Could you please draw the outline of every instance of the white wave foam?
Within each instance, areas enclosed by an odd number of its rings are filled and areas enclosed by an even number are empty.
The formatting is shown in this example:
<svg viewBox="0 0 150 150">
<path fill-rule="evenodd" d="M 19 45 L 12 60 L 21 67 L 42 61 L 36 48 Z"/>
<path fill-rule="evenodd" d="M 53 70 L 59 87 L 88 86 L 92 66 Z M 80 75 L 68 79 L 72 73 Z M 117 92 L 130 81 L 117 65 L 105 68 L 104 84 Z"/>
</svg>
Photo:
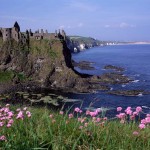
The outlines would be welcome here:
<svg viewBox="0 0 150 150">
<path fill-rule="evenodd" d="M 123 84 L 122 87 L 125 87 L 127 85 Z"/>
<path fill-rule="evenodd" d="M 141 93 L 137 95 L 140 97 L 144 95 Z"/>
<path fill-rule="evenodd" d="M 141 80 L 135 80 L 131 82 L 136 83 L 140 81 Z"/>
</svg>

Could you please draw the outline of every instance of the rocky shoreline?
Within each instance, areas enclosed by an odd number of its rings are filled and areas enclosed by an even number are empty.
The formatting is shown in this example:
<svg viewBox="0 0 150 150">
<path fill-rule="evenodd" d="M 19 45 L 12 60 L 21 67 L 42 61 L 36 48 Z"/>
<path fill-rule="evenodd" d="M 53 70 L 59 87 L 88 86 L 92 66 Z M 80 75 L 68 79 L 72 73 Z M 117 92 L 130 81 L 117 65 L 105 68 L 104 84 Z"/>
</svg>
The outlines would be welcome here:
<svg viewBox="0 0 150 150">
<path fill-rule="evenodd" d="M 0 72 L 7 73 L 6 75 L 11 74 L 9 81 L 5 82 L 0 82 L 0 94 L 5 97 L 11 93 L 24 92 L 32 92 L 49 90 L 52 92 L 57 93 L 56 99 L 64 93 L 92 93 L 98 91 L 103 91 L 112 94 L 116 95 L 133 96 L 138 94 L 142 91 L 137 91 L 133 90 L 125 92 L 119 91 L 121 90 L 116 91 L 112 91 L 111 88 L 112 85 L 120 85 L 132 82 L 133 80 L 123 74 L 125 69 L 123 68 L 111 65 L 107 65 L 102 69 L 111 70 L 111 72 L 105 73 L 101 75 L 94 76 L 86 74 L 82 74 L 75 70 L 75 67 L 80 67 L 80 69 L 91 70 L 96 69 L 92 66 L 93 62 L 84 61 L 77 63 L 72 60 L 71 53 L 67 46 L 65 41 L 61 39 L 62 40 L 58 40 L 46 41 L 30 41 L 30 51 L 25 51 L 21 49 L 22 47 L 16 43 L 12 42 L 4 43 L 0 48 L 1 55 L 0 58 Z M 41 97 L 38 101 L 49 102 Z M 50 102 L 52 97 L 47 97 Z M 27 93 L 25 93 L 25 97 L 27 97 Z M 28 97 L 32 97 L 31 95 Z"/>
</svg>

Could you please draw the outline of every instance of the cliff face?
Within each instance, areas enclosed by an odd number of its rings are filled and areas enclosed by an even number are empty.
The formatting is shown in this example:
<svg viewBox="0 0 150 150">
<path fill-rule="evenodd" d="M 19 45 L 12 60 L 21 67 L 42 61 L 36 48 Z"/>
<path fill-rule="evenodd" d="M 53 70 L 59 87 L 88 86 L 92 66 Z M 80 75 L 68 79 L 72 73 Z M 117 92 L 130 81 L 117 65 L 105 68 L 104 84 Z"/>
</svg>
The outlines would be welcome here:
<svg viewBox="0 0 150 150">
<path fill-rule="evenodd" d="M 61 89 L 66 91 L 77 92 L 87 92 L 91 91 L 91 89 L 90 76 L 85 74 L 81 74 L 74 70 L 72 63 L 71 57 L 71 53 L 67 46 L 65 41 L 63 40 L 55 39 L 57 40 L 40 40 L 42 41 L 31 40 L 29 45 L 23 45 L 14 41 L 8 41 L 1 44 L 0 51 L 1 55 L 0 56 L 0 76 L 7 74 L 8 74 L 8 79 L 7 77 L 4 81 L 0 80 L 0 91 L 4 85 L 8 85 L 7 84 L 14 86 L 18 84 L 21 84 L 29 82 L 33 82 L 37 84 L 37 85 L 41 87 L 45 87 L 57 89 Z"/>
<path fill-rule="evenodd" d="M 95 39 L 94 39 L 90 37 L 86 37 L 74 36 L 70 36 L 69 38 L 69 35 L 66 39 L 67 46 L 68 46 L 71 51 L 72 52 L 76 52 L 85 51 L 83 50 L 87 49 L 97 46 L 101 46 L 105 44 L 106 43 Z"/>
</svg>

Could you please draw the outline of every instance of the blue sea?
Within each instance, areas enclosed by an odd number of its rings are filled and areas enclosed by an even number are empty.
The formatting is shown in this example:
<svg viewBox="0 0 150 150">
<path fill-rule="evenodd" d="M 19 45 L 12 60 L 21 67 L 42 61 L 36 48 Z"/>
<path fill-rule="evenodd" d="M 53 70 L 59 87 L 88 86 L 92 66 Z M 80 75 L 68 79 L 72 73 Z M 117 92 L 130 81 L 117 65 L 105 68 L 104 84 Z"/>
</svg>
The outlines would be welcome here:
<svg viewBox="0 0 150 150">
<path fill-rule="evenodd" d="M 76 61 L 76 62 L 83 61 L 88 61 L 93 62 L 93 66 L 97 69 L 93 70 L 82 70 L 78 68 L 76 68 L 76 70 L 83 73 L 87 73 L 93 75 L 100 75 L 100 74 L 108 72 L 108 70 L 105 70 L 104 67 L 106 65 L 113 65 L 121 67 L 122 67 L 126 70 L 122 73 L 127 76 L 134 80 L 132 83 L 121 85 L 115 85 L 111 87 L 113 90 L 120 89 L 124 90 L 133 89 L 143 89 L 149 91 L 150 91 L 150 45 L 146 44 L 148 45 L 116 45 L 92 48 L 79 53 L 75 54 L 72 55 L 72 59 Z M 97 91 L 96 93 L 82 94 L 70 94 L 69 97 L 72 98 L 76 98 L 81 100 L 81 101 L 73 105 L 76 106 L 80 106 L 85 110 L 89 108 L 93 109 L 100 108 L 103 110 L 107 110 L 107 114 L 110 116 L 115 114 L 116 112 L 116 107 L 120 106 L 124 108 L 124 109 L 129 106 L 133 107 L 134 109 L 137 105 L 142 107 L 144 112 L 146 113 L 150 113 L 150 95 L 143 95 L 128 97 L 130 96 L 118 96 L 105 93 L 107 92 Z"/>
</svg>

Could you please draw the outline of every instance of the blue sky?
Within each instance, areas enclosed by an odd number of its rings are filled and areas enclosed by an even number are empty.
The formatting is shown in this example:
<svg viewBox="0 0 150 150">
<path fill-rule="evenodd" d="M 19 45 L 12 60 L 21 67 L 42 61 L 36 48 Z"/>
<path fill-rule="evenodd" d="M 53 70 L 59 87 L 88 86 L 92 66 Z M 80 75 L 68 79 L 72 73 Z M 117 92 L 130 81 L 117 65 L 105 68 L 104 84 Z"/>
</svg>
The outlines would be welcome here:
<svg viewBox="0 0 150 150">
<path fill-rule="evenodd" d="M 9 27 L 13 26 L 15 20 L 21 25 L 21 30 L 24 31 L 30 28 L 34 31 L 37 29 L 48 29 L 49 32 L 54 32 L 55 29 L 62 28 L 66 31 L 67 35 L 73 35 L 90 36 L 102 40 L 110 40 L 133 41 L 150 41 L 150 0 L 0 0 L 0 27 Z"/>
</svg>

